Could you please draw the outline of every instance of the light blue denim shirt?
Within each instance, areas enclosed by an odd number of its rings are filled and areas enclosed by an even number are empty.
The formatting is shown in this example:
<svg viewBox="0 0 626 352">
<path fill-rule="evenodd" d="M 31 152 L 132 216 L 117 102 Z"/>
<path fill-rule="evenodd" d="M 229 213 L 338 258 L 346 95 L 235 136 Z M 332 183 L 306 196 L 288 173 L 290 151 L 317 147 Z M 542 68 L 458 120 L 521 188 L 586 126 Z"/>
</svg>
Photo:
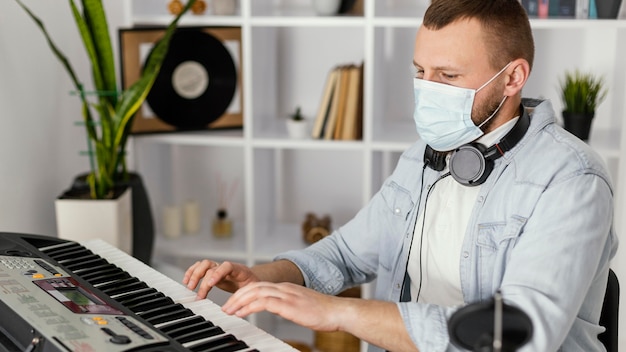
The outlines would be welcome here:
<svg viewBox="0 0 626 352">
<path fill-rule="evenodd" d="M 534 330 L 533 338 L 519 351 L 529 352 L 566 351 L 605 351 L 596 336 L 604 330 L 598 323 L 607 282 L 609 262 L 616 252 L 618 242 L 613 227 L 613 193 L 610 179 L 600 158 L 589 146 L 558 127 L 551 102 L 545 101 L 534 107 L 529 128 L 522 140 L 502 157 L 495 161 L 494 170 L 480 189 L 468 226 L 460 255 L 460 275 L 464 301 L 468 303 L 487 300 L 500 288 L 505 302 L 520 308 L 530 316 Z M 303 250 L 286 252 L 276 258 L 292 260 L 302 271 L 306 286 L 327 294 L 337 294 L 348 287 L 376 280 L 375 299 L 396 302 L 408 332 L 421 352 L 458 351 L 448 338 L 447 320 L 459 307 L 447 307 L 411 302 L 400 302 L 408 255 L 416 217 L 423 210 L 427 190 L 441 174 L 429 168 L 424 168 L 423 157 L 425 145 L 419 141 L 403 153 L 395 170 L 371 200 L 353 219 L 326 238 Z M 524 101 L 525 106 L 534 105 L 537 101 Z M 381 351 L 376 346 L 370 346 L 370 351 Z"/>
</svg>

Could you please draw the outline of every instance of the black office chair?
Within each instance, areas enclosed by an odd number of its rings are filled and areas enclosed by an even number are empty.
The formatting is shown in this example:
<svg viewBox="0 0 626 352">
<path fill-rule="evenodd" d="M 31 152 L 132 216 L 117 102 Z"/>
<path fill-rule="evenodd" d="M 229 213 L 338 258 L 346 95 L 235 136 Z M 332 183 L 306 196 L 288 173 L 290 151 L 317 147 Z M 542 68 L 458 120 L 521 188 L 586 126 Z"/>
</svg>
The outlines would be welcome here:
<svg viewBox="0 0 626 352">
<path fill-rule="evenodd" d="M 606 328 L 606 331 L 598 335 L 599 340 L 603 343 L 608 352 L 618 352 L 618 324 L 620 288 L 618 279 L 614 272 L 610 268 L 609 273 L 608 282 L 600 319 L 600 324 Z"/>
</svg>

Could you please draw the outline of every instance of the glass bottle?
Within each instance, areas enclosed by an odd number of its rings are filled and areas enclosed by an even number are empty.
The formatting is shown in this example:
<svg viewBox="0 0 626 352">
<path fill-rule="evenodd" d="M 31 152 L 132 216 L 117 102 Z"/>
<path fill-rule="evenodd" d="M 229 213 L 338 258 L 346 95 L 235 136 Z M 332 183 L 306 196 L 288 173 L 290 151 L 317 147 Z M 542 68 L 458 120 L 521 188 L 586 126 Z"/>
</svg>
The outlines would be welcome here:
<svg viewBox="0 0 626 352">
<path fill-rule="evenodd" d="M 232 223 L 228 216 L 226 209 L 220 208 L 222 209 L 218 209 L 216 218 L 213 221 L 213 225 L 212 227 L 214 237 L 225 238 L 232 236 Z"/>
</svg>

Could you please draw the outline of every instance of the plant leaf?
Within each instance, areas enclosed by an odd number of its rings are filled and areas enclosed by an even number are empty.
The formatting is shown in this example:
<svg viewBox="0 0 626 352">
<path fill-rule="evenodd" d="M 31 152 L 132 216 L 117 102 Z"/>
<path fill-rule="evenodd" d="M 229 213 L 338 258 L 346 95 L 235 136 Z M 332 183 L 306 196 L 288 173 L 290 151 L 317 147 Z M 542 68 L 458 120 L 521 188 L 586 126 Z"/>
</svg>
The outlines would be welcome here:
<svg viewBox="0 0 626 352">
<path fill-rule="evenodd" d="M 92 38 L 97 59 L 96 62 L 92 61 L 92 65 L 99 68 L 103 85 L 97 88 L 109 93 L 117 91 L 117 85 L 115 65 L 113 52 L 106 15 L 101 0 L 83 0 L 84 19 L 90 30 L 89 32 Z M 117 103 L 117 94 L 105 94 L 103 95 L 114 107 Z"/>
<path fill-rule="evenodd" d="M 114 141 L 114 145 L 124 145 L 128 132 L 127 126 L 136 112 L 143 103 L 149 92 L 160 70 L 163 61 L 169 48 L 169 44 L 172 36 L 180 19 L 196 0 L 190 0 L 183 9 L 169 25 L 166 30 L 164 35 L 156 44 L 149 55 L 140 79 L 124 92 L 116 109 L 117 113 L 116 119 L 118 123 L 116 127 L 116 135 Z"/>
</svg>

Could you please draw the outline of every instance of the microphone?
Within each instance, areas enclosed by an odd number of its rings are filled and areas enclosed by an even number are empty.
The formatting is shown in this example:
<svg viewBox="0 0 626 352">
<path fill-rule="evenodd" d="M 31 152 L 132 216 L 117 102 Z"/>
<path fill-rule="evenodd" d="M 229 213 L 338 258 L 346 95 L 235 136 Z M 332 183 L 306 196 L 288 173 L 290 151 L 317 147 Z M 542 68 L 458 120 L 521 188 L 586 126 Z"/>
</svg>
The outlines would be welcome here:
<svg viewBox="0 0 626 352">
<path fill-rule="evenodd" d="M 448 321 L 448 332 L 451 341 L 455 346 L 477 352 L 514 352 L 529 341 L 533 332 L 532 322 L 526 313 L 518 308 L 504 303 L 499 289 L 491 300 L 470 304 L 460 309 L 452 315 Z"/>
</svg>

